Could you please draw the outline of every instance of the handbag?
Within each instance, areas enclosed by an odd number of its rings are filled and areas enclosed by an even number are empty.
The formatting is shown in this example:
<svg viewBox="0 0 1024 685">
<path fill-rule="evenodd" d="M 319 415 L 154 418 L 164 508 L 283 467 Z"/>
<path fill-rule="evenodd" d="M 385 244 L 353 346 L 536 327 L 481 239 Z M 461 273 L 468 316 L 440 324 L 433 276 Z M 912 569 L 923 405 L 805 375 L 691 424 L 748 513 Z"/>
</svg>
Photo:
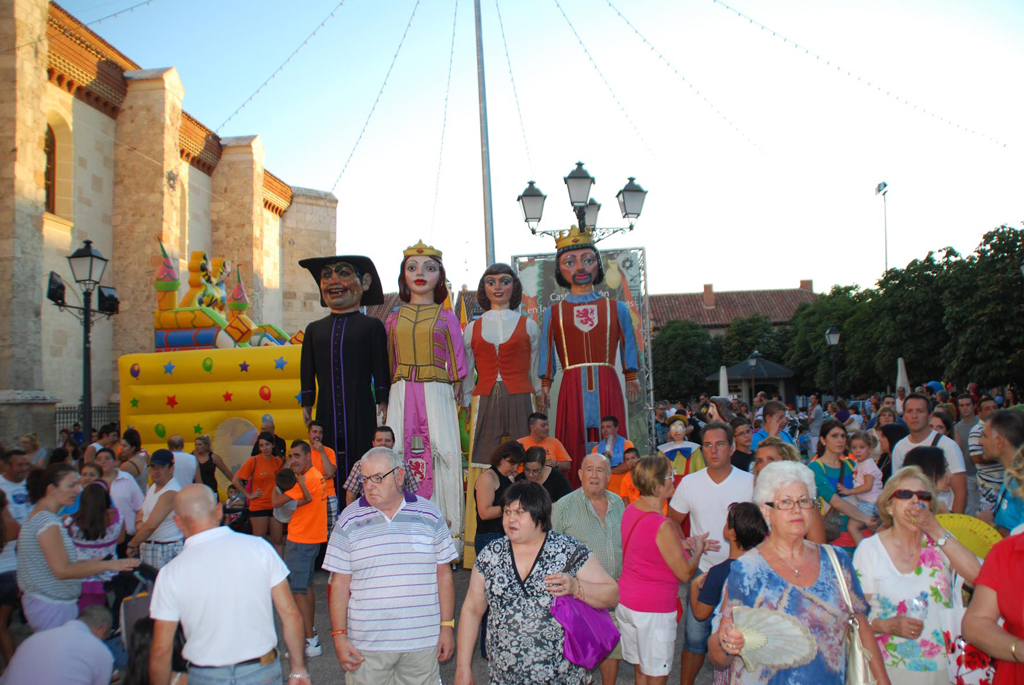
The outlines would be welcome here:
<svg viewBox="0 0 1024 685">
<path fill-rule="evenodd" d="M 846 653 L 846 685 L 876 685 L 876 680 L 870 669 L 871 656 L 864 646 L 859 631 L 859 622 L 854 613 L 851 595 L 833 546 L 825 545 L 825 550 L 835 572 L 842 591 L 843 598 L 850 610 L 850 616 L 848 620 L 848 629 Z"/>
<path fill-rule="evenodd" d="M 554 597 L 550 607 L 551 616 L 563 627 L 564 633 L 563 655 L 569 662 L 590 670 L 599 665 L 612 651 L 619 642 L 621 635 L 611 618 L 607 609 L 596 609 L 570 595 Z M 570 568 L 578 563 L 587 550 L 582 544 L 566 563 L 562 573 L 568 573 Z"/>
<path fill-rule="evenodd" d="M 954 685 L 973 685 L 990 684 L 994 681 L 996 667 L 995 660 L 963 639 L 961 625 L 966 610 L 963 603 L 962 579 L 957 575 L 951 585 L 953 604 L 952 608 L 943 608 L 939 610 L 939 619 L 945 648 L 948 659 L 947 665 L 950 682 Z M 1001 617 L 998 625 L 1003 624 Z"/>
</svg>

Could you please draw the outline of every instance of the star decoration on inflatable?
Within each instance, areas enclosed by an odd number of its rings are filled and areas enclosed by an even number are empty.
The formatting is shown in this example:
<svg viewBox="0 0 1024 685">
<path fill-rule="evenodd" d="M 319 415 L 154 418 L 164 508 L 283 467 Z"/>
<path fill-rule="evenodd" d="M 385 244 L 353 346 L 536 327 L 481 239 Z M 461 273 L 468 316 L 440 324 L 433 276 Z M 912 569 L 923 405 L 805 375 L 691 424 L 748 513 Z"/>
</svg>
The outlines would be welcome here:
<svg viewBox="0 0 1024 685">
<path fill-rule="evenodd" d="M 285 368 L 286 362 L 283 356 L 274 361 L 275 369 L 282 370 Z"/>
<path fill-rule="evenodd" d="M 169 406 L 173 409 L 178 403 L 178 402 L 175 395 L 172 395 L 167 397 L 167 401 L 166 402 L 167 406 Z"/>
<path fill-rule="evenodd" d="M 230 392 L 226 391 L 223 396 L 222 396 L 225 402 L 229 402 L 232 401 L 233 394 Z"/>
<path fill-rule="evenodd" d="M 242 372 L 248 372 L 249 368 L 249 366 L 247 362 L 243 361 L 243 362 L 239 364 L 240 370 Z"/>
<path fill-rule="evenodd" d="M 132 408 L 138 408 L 139 404 L 139 400 L 136 398 L 132 398 L 130 401 Z"/>
<path fill-rule="evenodd" d="M 164 368 L 164 372 L 166 376 L 166 374 L 173 375 L 173 371 L 175 367 L 172 362 L 169 361 L 163 368 Z"/>
<path fill-rule="evenodd" d="M 192 427 L 196 435 L 197 434 L 201 434 L 202 432 L 202 427 L 199 423 Z"/>
</svg>

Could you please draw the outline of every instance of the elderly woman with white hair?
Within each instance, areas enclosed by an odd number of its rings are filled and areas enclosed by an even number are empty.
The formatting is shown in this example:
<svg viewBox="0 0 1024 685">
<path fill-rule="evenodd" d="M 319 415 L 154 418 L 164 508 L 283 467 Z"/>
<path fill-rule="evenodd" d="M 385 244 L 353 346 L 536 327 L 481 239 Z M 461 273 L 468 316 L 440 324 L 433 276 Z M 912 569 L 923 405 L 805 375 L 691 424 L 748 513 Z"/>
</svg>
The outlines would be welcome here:
<svg viewBox="0 0 1024 685">
<path fill-rule="evenodd" d="M 735 685 L 775 685 L 792 682 L 807 682 L 819 685 L 843 685 L 846 680 L 846 640 L 859 637 L 848 633 L 848 622 L 852 613 L 857 619 L 861 641 L 871 658 L 870 668 L 879 685 L 890 685 L 876 641 L 865 616 L 868 606 L 846 552 L 805 540 L 816 498 L 815 476 L 807 466 L 782 460 L 765 466 L 758 476 L 754 491 L 754 502 L 759 505 L 771 531 L 769 537 L 760 545 L 735 561 L 731 569 L 724 599 L 720 628 L 709 640 L 709 656 L 714 664 L 730 669 L 730 680 Z M 809 646 L 803 657 L 756 667 L 750 672 L 737 657 L 744 645 L 743 633 L 733 625 L 735 611 L 741 607 L 784 614 L 797 619 L 790 629 L 802 631 Z M 836 574 L 829 551 L 837 557 L 842 574 Z M 847 605 L 844 594 L 851 596 L 853 607 Z"/>
</svg>

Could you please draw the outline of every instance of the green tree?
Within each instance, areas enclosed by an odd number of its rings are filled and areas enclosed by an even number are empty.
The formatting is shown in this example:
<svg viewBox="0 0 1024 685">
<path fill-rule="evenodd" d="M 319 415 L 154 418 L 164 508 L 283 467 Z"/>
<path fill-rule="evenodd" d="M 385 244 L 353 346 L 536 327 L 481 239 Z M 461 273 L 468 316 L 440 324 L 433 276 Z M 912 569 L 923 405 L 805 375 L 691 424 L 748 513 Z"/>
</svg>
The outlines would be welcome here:
<svg viewBox="0 0 1024 685">
<path fill-rule="evenodd" d="M 706 376 L 714 372 L 720 365 L 720 355 L 716 344 L 708 331 L 695 322 L 687 320 L 669 321 L 652 340 L 652 356 L 655 398 L 684 398 L 707 389 L 709 383 L 704 380 Z"/>
<path fill-rule="evenodd" d="M 982 242 L 972 255 L 951 265 L 943 300 L 943 323 L 948 335 L 942 353 L 946 378 L 963 387 L 969 382 L 978 382 L 984 386 L 1024 380 L 1024 285 L 1021 281 L 1021 265 L 1024 258 L 1024 232 L 1004 225 L 984 235 Z"/>
<path fill-rule="evenodd" d="M 850 367 L 847 357 L 850 350 L 857 348 L 856 339 L 864 335 L 863 330 L 850 324 L 859 310 L 865 306 L 866 296 L 857 286 L 834 286 L 830 293 L 819 296 L 814 302 L 802 305 L 794 313 L 789 334 L 789 344 L 784 358 L 786 364 L 798 374 L 798 386 L 802 391 L 821 390 L 831 390 L 832 380 L 831 350 L 826 342 L 825 331 L 832 325 L 837 325 L 841 332 L 840 344 L 836 350 L 838 390 L 843 395 L 855 389 L 860 381 L 861 371 Z"/>
<path fill-rule="evenodd" d="M 728 366 L 746 360 L 755 349 L 766 359 L 781 363 L 785 352 L 784 348 L 785 336 L 776 331 L 768 317 L 759 312 L 746 317 L 737 317 L 732 320 L 721 341 L 722 361 Z"/>
</svg>

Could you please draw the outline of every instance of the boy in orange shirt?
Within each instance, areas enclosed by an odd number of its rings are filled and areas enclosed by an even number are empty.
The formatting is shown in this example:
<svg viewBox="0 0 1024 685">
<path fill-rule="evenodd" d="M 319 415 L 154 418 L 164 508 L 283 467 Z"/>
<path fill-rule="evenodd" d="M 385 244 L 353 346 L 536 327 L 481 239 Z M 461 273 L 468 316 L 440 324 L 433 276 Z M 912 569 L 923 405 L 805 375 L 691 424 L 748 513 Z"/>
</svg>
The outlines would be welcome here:
<svg viewBox="0 0 1024 685">
<path fill-rule="evenodd" d="M 630 471 L 624 475 L 619 493 L 627 507 L 633 503 L 640 495 L 639 490 L 634 486 L 631 475 L 631 469 L 638 462 L 640 457 L 639 452 L 636 448 L 632 447 L 623 451 L 624 463 L 629 467 Z"/>
</svg>

